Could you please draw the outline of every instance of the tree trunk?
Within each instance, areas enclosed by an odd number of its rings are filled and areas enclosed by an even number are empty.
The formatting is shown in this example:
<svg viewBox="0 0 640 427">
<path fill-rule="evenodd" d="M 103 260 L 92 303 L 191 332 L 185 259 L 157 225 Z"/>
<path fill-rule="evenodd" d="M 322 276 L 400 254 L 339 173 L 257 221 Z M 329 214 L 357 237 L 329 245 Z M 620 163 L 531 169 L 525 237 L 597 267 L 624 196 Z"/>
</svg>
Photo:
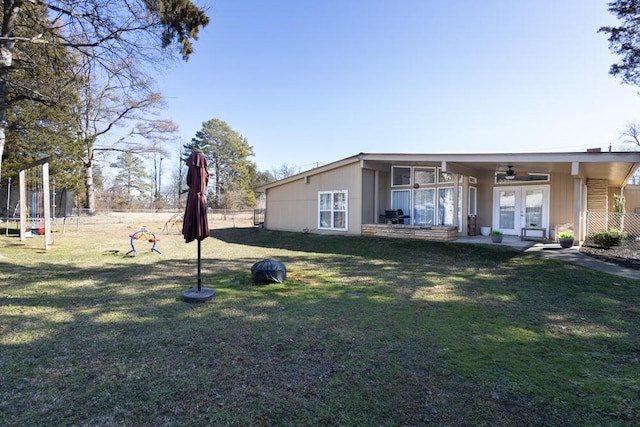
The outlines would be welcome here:
<svg viewBox="0 0 640 427">
<path fill-rule="evenodd" d="M 11 63 L 11 54 L 7 52 L 6 46 L 6 42 L 0 42 L 0 122 L 0 179 L 2 176 L 1 172 L 2 168 L 2 161 L 6 138 L 7 120 L 8 98 L 8 68 Z M 7 62 L 6 54 L 9 54 L 8 65 Z"/>
<path fill-rule="evenodd" d="M 21 1 L 12 2 L 9 0 L 4 0 L 4 4 L 0 36 L 0 179 L 3 155 L 6 139 L 8 100 L 8 85 L 9 69 L 12 65 L 14 42 L 10 39 L 13 35 L 13 23 L 19 7 L 22 3 Z"/>
<path fill-rule="evenodd" d="M 87 151 L 87 160 L 85 163 L 85 179 L 86 201 L 86 206 L 85 206 L 88 210 L 89 215 L 94 215 L 96 211 L 95 191 L 93 183 L 93 149 L 89 148 Z"/>
</svg>

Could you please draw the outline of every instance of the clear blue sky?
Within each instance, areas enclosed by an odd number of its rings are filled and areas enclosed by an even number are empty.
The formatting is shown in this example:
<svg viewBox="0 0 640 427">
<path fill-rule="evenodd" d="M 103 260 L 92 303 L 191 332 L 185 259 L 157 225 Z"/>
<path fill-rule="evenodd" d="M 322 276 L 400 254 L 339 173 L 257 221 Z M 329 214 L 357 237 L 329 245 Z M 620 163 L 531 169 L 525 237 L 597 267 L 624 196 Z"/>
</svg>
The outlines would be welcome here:
<svg viewBox="0 0 640 427">
<path fill-rule="evenodd" d="M 170 105 L 165 117 L 179 124 L 183 142 L 190 141 L 204 121 L 220 118 L 245 137 L 254 148 L 256 164 L 261 171 L 279 167 L 283 163 L 305 169 L 363 152 L 456 153 L 577 151 L 616 144 L 627 122 L 640 121 L 640 88 L 624 85 L 608 74 L 609 66 L 618 59 L 609 52 L 606 34 L 597 33 L 598 27 L 616 23 L 603 0 L 218 0 L 199 3 L 208 10 L 211 22 L 195 45 L 196 52 L 186 64 L 179 64 L 157 80 Z"/>
</svg>

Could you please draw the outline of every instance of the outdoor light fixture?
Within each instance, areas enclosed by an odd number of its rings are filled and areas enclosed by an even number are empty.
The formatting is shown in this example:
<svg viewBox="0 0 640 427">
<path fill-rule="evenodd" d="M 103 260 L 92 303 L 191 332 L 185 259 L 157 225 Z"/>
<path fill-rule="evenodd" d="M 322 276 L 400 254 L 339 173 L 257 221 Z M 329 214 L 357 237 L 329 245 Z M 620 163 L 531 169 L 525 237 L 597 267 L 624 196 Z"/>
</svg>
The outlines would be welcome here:
<svg viewBox="0 0 640 427">
<path fill-rule="evenodd" d="M 512 165 L 510 165 L 509 164 L 508 169 L 505 174 L 505 179 L 510 180 L 511 180 L 515 179 L 516 173 L 512 168 Z"/>
</svg>

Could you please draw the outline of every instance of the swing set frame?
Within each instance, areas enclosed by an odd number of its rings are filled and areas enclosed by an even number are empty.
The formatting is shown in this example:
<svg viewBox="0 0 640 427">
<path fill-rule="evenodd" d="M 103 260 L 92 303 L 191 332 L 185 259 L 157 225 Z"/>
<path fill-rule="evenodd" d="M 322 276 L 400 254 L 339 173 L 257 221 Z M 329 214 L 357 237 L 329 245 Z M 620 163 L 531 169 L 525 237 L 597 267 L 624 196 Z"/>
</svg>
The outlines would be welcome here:
<svg viewBox="0 0 640 427">
<path fill-rule="evenodd" d="M 38 219 L 42 220 L 44 228 L 44 250 L 50 250 L 52 246 L 51 221 L 51 207 L 49 185 L 49 166 L 48 159 L 43 159 L 24 168 L 19 171 L 19 186 L 20 208 L 20 240 L 23 241 L 27 238 L 27 224 L 28 220 L 27 203 L 27 171 L 36 168 L 41 168 L 42 189 L 41 187 L 42 195 L 41 199 L 42 205 L 42 217 L 37 217 Z M 32 212 L 34 216 L 38 212 Z"/>
</svg>

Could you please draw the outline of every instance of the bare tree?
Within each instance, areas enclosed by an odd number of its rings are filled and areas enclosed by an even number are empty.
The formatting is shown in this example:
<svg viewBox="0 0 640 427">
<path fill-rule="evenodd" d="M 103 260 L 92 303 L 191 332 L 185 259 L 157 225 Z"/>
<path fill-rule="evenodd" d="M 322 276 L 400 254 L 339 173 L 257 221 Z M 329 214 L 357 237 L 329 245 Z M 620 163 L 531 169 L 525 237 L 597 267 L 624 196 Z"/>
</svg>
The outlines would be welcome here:
<svg viewBox="0 0 640 427">
<path fill-rule="evenodd" d="M 629 122 L 624 131 L 621 133 L 620 138 L 622 141 L 622 149 L 628 151 L 637 151 L 640 147 L 640 122 Z M 631 179 L 630 184 L 640 184 L 640 170 L 638 170 Z"/>
<path fill-rule="evenodd" d="M 282 163 L 278 169 L 274 168 L 272 171 L 272 175 L 274 176 L 276 180 L 283 179 L 296 174 L 300 172 L 300 168 L 293 165 L 290 165 L 286 163 Z"/>
<path fill-rule="evenodd" d="M 124 64 L 119 67 L 112 67 L 109 74 L 100 79 L 93 77 L 92 72 L 99 71 L 90 66 L 84 67 L 86 83 L 82 93 L 81 106 L 78 112 L 78 133 L 86 150 L 83 160 L 85 169 L 86 206 L 91 214 L 95 211 L 95 192 L 93 186 L 93 168 L 97 153 L 118 152 L 139 153 L 162 153 L 161 148 L 155 141 L 172 137 L 178 127 L 170 121 L 151 119 L 149 117 L 157 114 L 164 105 L 164 101 L 160 93 L 153 91 L 153 81 L 148 77 L 138 75 L 135 67 Z M 133 126 L 124 135 L 114 141 L 108 141 L 107 136 L 125 125 Z"/>
<path fill-rule="evenodd" d="M 123 89 L 140 85 L 148 71 L 172 58 L 161 49 L 177 45 L 182 58 L 186 60 L 193 52 L 192 40 L 197 39 L 199 29 L 208 24 L 209 20 L 205 13 L 189 0 L 53 0 L 45 2 L 41 0 L 3 0 L 3 11 L 0 28 L 0 167 L 5 144 L 7 120 L 8 92 L 15 53 L 19 53 L 21 44 L 51 43 L 69 48 L 76 59 L 77 71 L 76 77 L 82 79 L 89 77 L 109 84 L 101 86 L 108 89 L 110 98 L 115 100 L 116 88 Z M 91 129 L 84 115 L 84 127 L 79 128 L 80 138 L 86 139 L 91 147 L 101 132 L 105 133 L 105 127 Z M 124 117 L 132 108 L 140 110 L 144 104 L 153 101 L 153 97 L 134 97 L 120 113 Z M 16 32 L 17 14 L 21 14 L 20 21 L 31 32 Z M 37 94 L 27 88 L 22 88 L 25 94 L 36 100 Z M 87 153 L 87 164 L 93 159 L 93 147 Z M 135 69 L 137 73 L 121 72 L 128 67 Z"/>
<path fill-rule="evenodd" d="M 640 148 L 640 123 L 636 122 L 631 122 L 627 124 L 625 129 L 621 134 L 621 139 L 623 139 L 622 143 L 627 146 L 628 149 L 631 144 L 632 149 L 636 149 Z"/>
</svg>

